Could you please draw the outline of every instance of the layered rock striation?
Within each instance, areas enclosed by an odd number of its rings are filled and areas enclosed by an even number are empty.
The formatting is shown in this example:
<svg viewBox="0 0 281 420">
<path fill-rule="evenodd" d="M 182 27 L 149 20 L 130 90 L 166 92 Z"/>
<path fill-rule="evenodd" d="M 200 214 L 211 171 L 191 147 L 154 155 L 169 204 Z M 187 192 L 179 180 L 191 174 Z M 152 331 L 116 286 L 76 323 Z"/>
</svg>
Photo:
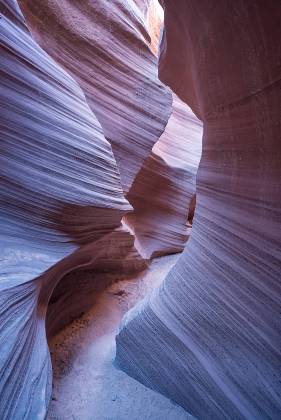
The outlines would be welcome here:
<svg viewBox="0 0 281 420">
<path fill-rule="evenodd" d="M 136 238 L 136 245 L 143 256 L 148 259 L 161 255 L 182 251 L 191 233 L 193 205 L 196 192 L 196 175 L 201 155 L 202 135 L 202 124 L 187 105 L 174 95 L 172 113 L 164 132 L 154 147 L 151 154 L 138 174 L 127 197 L 135 210 L 125 216 L 125 220 L 132 230 Z"/>
<path fill-rule="evenodd" d="M 120 227 L 105 235 L 102 238 L 92 245 L 92 259 L 90 263 L 85 266 L 76 268 L 63 277 L 57 284 L 53 291 L 48 303 L 46 319 L 46 325 L 47 337 L 52 337 L 64 327 L 72 322 L 94 306 L 100 294 L 109 285 L 124 278 L 131 278 L 148 267 L 147 261 L 143 257 L 137 250 L 135 246 L 135 237 L 127 227 L 123 223 Z M 94 258 L 96 252 L 99 258 Z"/>
<path fill-rule="evenodd" d="M 127 194 L 144 161 L 149 155 L 154 144 L 161 135 L 171 113 L 172 98 L 168 89 L 159 81 L 157 73 L 157 59 L 149 49 L 151 40 L 146 23 L 146 18 L 149 2 L 143 1 L 116 0 L 107 3 L 102 0 L 88 1 L 58 0 L 50 2 L 43 1 L 19 0 L 21 6 L 32 34 L 39 44 L 78 81 L 86 96 L 88 103 L 100 122 L 105 136 L 111 143 L 120 172 L 123 189 Z"/>
<path fill-rule="evenodd" d="M 0 419 L 44 418 L 51 390 L 51 368 L 45 333 L 45 318 L 48 301 L 53 289 L 61 277 L 75 268 L 95 264 L 98 258 L 103 258 L 108 245 L 107 235 L 119 229 L 121 218 L 131 207 L 124 197 L 118 168 L 109 143 L 105 138 L 98 120 L 91 111 L 80 88 L 70 75 L 46 54 L 31 37 L 16 2 L 11 0 L 0 3 L 1 73 L 1 154 L 0 158 L 1 184 L 0 223 L 1 236 L 0 243 L 1 260 L 0 277 L 0 402 Z"/>
<path fill-rule="evenodd" d="M 104 8 L 101 2 L 91 2 L 86 12 L 80 3 L 34 4 L 20 3 L 28 17 L 28 27 L 15 0 L 0 1 L 1 83 L 0 101 L 2 105 L 1 114 L 0 256 L 1 260 L 0 275 L 0 419 L 44 418 L 51 392 L 51 367 L 45 331 L 45 319 L 47 315 L 47 331 L 49 336 L 93 305 L 98 292 L 118 278 L 142 270 L 148 265 L 134 247 L 135 237 L 122 221 L 123 216 L 133 209 L 124 196 L 154 144 L 164 129 L 171 111 L 171 95 L 158 79 L 156 59 L 149 49 L 150 42 L 145 23 L 146 3 L 144 10 L 132 2 L 115 2 L 113 7 Z M 51 55 L 36 43 L 34 36 Z"/>
<path fill-rule="evenodd" d="M 157 74 L 157 60 L 155 56 L 161 24 L 160 7 L 156 1 L 143 1 L 131 2 L 116 0 L 111 5 L 100 0 L 83 3 L 63 1 L 34 3 L 27 0 L 21 0 L 20 3 L 27 18 L 29 27 L 36 39 L 44 49 L 73 75 L 85 92 L 87 101 L 101 123 L 106 137 L 111 142 L 120 172 L 122 185 L 127 198 L 134 208 L 133 214 L 126 221 L 136 236 L 136 245 L 145 260 L 153 256 L 182 250 L 191 230 L 188 218 L 190 200 L 195 193 L 195 177 L 200 155 L 201 132 L 197 121 L 187 107 L 175 99 L 172 112 L 170 93 L 159 81 Z M 157 143 L 156 150 L 166 148 L 165 158 L 156 152 L 151 153 L 151 149 L 162 133 L 171 111 L 172 113 L 165 133 Z M 186 119 L 182 117 L 183 112 L 189 114 Z M 177 155 L 177 163 L 173 157 Z M 184 159 L 189 154 L 185 164 Z M 185 154 L 180 155 L 184 149 Z"/>
<path fill-rule="evenodd" d="M 280 233 L 280 104 L 281 100 L 280 35 L 281 8 L 278 2 L 250 2 L 239 0 L 235 2 L 179 0 L 176 7 L 172 0 L 162 0 L 165 11 L 165 28 L 160 57 L 160 76 L 192 109 L 203 121 L 204 128 L 202 157 L 197 178 L 197 204 L 192 236 L 183 254 L 156 293 L 126 316 L 117 339 L 117 362 L 122 369 L 148 386 L 166 395 L 181 405 L 198 418 L 233 419 L 279 419 L 281 411 L 280 384 L 281 336 Z"/>
<path fill-rule="evenodd" d="M 281 302 L 280 271 L 280 71 L 281 51 L 279 46 L 281 9 L 277 2 L 213 1 L 177 0 L 163 0 L 165 23 L 159 66 L 160 78 L 175 92 L 173 106 L 170 91 L 158 80 L 156 50 L 160 24 L 156 3 L 144 0 L 38 1 L 20 0 L 27 24 L 15 0 L 1 0 L 0 5 L 1 90 L 0 219 L 0 419 L 44 418 L 51 392 L 51 368 L 45 329 L 46 315 L 48 335 L 52 335 L 95 303 L 97 294 L 116 279 L 143 269 L 147 260 L 155 256 L 182 250 L 190 232 L 195 202 L 195 180 L 201 149 L 202 120 L 204 128 L 203 153 L 197 180 L 197 207 L 192 237 L 179 261 L 158 290 L 126 316 L 117 339 L 117 363 L 128 373 L 150 387 L 168 396 L 199 418 L 279 418 L 281 410 L 280 395 Z"/>
</svg>

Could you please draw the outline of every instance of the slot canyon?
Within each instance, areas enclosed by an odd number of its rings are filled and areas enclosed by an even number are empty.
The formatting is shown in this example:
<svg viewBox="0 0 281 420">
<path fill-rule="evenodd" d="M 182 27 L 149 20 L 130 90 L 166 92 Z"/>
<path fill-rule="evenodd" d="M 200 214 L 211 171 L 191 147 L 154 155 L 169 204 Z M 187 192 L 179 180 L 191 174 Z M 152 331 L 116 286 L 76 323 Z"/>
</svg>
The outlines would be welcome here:
<svg viewBox="0 0 281 420">
<path fill-rule="evenodd" d="M 276 0 L 15 0 L 0 0 L 0 139 L 0 420 L 145 420 L 222 419 L 281 420 L 281 220 L 280 201 L 281 146 L 281 2 Z"/>
</svg>

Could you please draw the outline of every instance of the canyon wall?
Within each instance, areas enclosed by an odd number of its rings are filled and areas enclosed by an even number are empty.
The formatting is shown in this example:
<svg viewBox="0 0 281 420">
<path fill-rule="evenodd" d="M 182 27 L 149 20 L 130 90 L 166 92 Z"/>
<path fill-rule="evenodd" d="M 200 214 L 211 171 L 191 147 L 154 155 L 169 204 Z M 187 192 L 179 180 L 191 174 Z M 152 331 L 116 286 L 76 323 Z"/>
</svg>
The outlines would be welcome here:
<svg viewBox="0 0 281 420">
<path fill-rule="evenodd" d="M 120 275 L 135 272 L 146 267 L 146 262 L 134 249 L 134 235 L 120 222 L 125 213 L 134 210 L 124 196 L 124 190 L 164 129 L 171 111 L 171 96 L 157 78 L 156 60 L 149 50 L 149 39 L 138 9 L 123 4 L 123 12 L 113 25 L 118 30 L 118 19 L 125 50 L 127 37 L 135 46 L 137 54 L 132 47 L 131 59 L 124 53 L 124 65 L 117 59 L 114 67 L 114 51 L 111 51 L 111 63 L 103 64 L 105 74 L 110 69 L 119 76 L 120 90 L 112 83 L 111 90 L 113 95 L 120 93 L 122 74 L 128 73 L 128 82 L 115 106 L 115 115 L 109 112 L 109 118 L 115 118 L 116 127 L 123 126 L 117 138 L 123 143 L 124 119 L 124 102 L 128 95 L 128 132 L 132 131 L 133 94 L 138 97 L 134 111 L 139 121 L 137 138 L 132 139 L 128 133 L 128 146 L 136 150 L 135 158 L 124 152 L 123 177 L 107 138 L 109 129 L 100 116 L 96 117 L 85 86 L 86 96 L 72 76 L 37 44 L 27 27 L 16 0 L 0 1 L 1 79 L 1 116 L 0 255 L 1 259 L 0 278 L 0 419 L 44 418 L 51 392 L 51 368 L 45 330 L 45 320 L 48 303 L 51 296 L 48 312 L 48 330 L 51 335 L 66 322 L 93 304 L 97 292 Z M 79 58 L 74 62 L 77 68 L 83 64 L 79 59 L 80 50 L 77 44 L 71 53 Z M 98 72 L 94 66 L 89 77 L 98 79 Z M 138 82 L 133 93 L 131 72 Z M 65 44 L 60 54 L 70 54 Z M 97 62 L 102 55 L 100 50 L 95 54 Z M 130 16 L 134 16 L 136 27 L 130 23 Z M 121 50 L 121 41 L 116 35 L 116 43 Z M 121 17 L 127 17 L 126 29 Z M 108 81 L 104 85 L 104 91 L 109 90 Z M 115 34 L 108 38 L 113 45 Z M 91 98 L 100 94 L 94 89 Z M 127 158 L 137 164 L 131 167 Z M 120 109 L 123 116 L 118 119 Z M 108 28 L 106 19 L 103 25 Z"/>
<path fill-rule="evenodd" d="M 149 155 L 154 144 L 161 135 L 171 113 L 172 98 L 170 93 L 158 79 L 156 58 L 149 48 L 151 39 L 146 24 L 146 16 L 149 3 L 143 0 L 136 3 L 130 0 L 115 0 L 109 3 L 102 0 L 89 0 L 81 2 L 80 0 L 65 0 L 47 1 L 20 0 L 19 2 L 33 36 L 44 50 L 67 70 L 77 80 L 84 92 L 89 105 L 101 124 L 105 136 L 111 144 L 120 172 L 123 189 L 127 194 L 136 175 L 141 168 L 144 161 Z"/>
<path fill-rule="evenodd" d="M 116 279 L 143 269 L 153 256 L 182 250 L 190 232 L 195 199 L 195 178 L 201 151 L 201 120 L 204 126 L 203 153 L 197 180 L 197 208 L 192 235 L 181 258 L 159 289 L 125 318 L 117 342 L 117 363 L 127 372 L 148 386 L 168 396 L 199 418 L 280 418 L 280 395 L 280 207 L 280 31 L 281 7 L 273 0 L 268 2 L 189 0 L 162 0 L 165 11 L 165 27 L 161 45 L 159 71 L 162 81 L 174 91 L 173 110 L 171 92 L 158 80 L 156 50 L 160 24 L 154 4 L 144 0 L 39 1 L 19 0 L 25 20 L 15 0 L 0 0 L 1 79 L 0 234 L 0 419 L 44 418 L 51 392 L 51 369 L 45 329 L 46 312 L 48 334 L 52 335 L 65 324 L 93 305 L 100 290 Z"/>
<path fill-rule="evenodd" d="M 172 399 L 198 418 L 231 419 L 279 419 L 281 411 L 280 384 L 281 337 L 280 232 L 280 199 L 281 77 L 280 64 L 281 60 L 280 35 L 281 8 L 279 2 L 220 1 L 178 0 L 176 7 L 173 0 L 162 0 L 165 11 L 165 29 L 162 41 L 159 68 L 161 78 L 203 121 L 204 128 L 202 157 L 197 178 L 197 205 L 192 235 L 183 254 L 158 290 L 144 302 L 126 315 L 117 338 L 117 364 L 130 375 Z"/>
<path fill-rule="evenodd" d="M 200 148 L 202 133 L 199 120 L 193 117 L 191 110 L 176 97 L 173 103 L 170 91 L 161 84 L 157 76 L 157 61 L 156 57 L 162 19 L 157 1 L 141 1 L 132 2 L 116 0 L 109 5 L 102 0 L 84 2 L 76 1 L 33 2 L 29 0 L 20 0 L 30 30 L 37 41 L 49 54 L 75 77 L 85 93 L 87 101 L 100 122 L 106 137 L 111 143 L 120 173 L 123 191 L 135 211 L 123 221 L 136 237 L 136 245 L 142 257 L 146 260 L 154 256 L 182 250 L 190 234 L 191 226 L 188 222 L 188 215 L 190 202 L 195 193 L 195 179 L 201 152 Z M 169 117 L 169 122 L 163 135 L 159 138 Z M 165 156 L 156 150 L 166 150 Z M 151 155 L 151 150 L 154 144 L 156 148 Z"/>
<path fill-rule="evenodd" d="M 1 74 L 1 146 L 0 169 L 1 173 L 0 236 L 1 265 L 0 276 L 0 415 L 1 419 L 43 418 L 51 392 L 50 361 L 46 342 L 44 321 L 47 303 L 53 288 L 59 279 L 73 268 L 86 265 L 96 260 L 100 251 L 99 240 L 119 227 L 121 218 L 131 207 L 124 198 L 118 169 L 110 145 L 104 137 L 100 124 L 88 106 L 83 93 L 75 81 L 35 43 L 27 29 L 17 4 L 12 1 L 0 2 Z"/>
<path fill-rule="evenodd" d="M 151 154 L 136 177 L 127 197 L 134 209 L 133 213 L 128 213 L 124 218 L 125 222 L 130 226 L 136 238 L 136 245 L 141 255 L 148 259 L 158 256 L 182 251 L 191 232 L 192 220 L 192 209 L 195 198 L 196 187 L 196 176 L 201 154 L 202 123 L 197 118 L 189 107 L 174 94 L 172 113 L 164 132 L 158 141 L 154 146 Z"/>
<path fill-rule="evenodd" d="M 181 250 L 187 237 L 187 222 L 191 197 L 195 191 L 195 177 L 199 154 L 200 124 L 184 104 L 175 98 L 172 113 L 172 94 L 158 79 L 156 50 L 161 21 L 157 15 L 155 5 L 147 1 L 115 1 L 109 5 L 101 1 L 77 2 L 40 2 L 20 1 L 24 16 L 15 0 L 0 0 L 1 93 L 0 224 L 0 348 L 0 419 L 44 418 L 51 393 L 51 365 L 46 336 L 50 336 L 94 305 L 99 292 L 112 282 L 146 268 L 148 260 L 155 254 Z M 139 201 L 148 199 L 152 179 L 145 175 L 148 169 L 157 181 L 160 170 L 161 191 L 157 184 L 160 200 L 155 196 L 151 201 L 150 216 L 139 208 Z M 129 222 L 124 216 L 134 210 L 138 215 Z M 143 229 L 149 235 L 150 241 L 141 244 Z M 168 235 L 164 228 L 166 218 L 171 227 Z M 182 117 L 182 113 L 191 117 L 188 125 Z M 175 203 L 182 199 L 181 209 Z M 183 159 L 184 149 L 189 162 Z M 129 197 L 137 209 L 128 202 Z"/>
<path fill-rule="evenodd" d="M 181 251 L 190 233 L 191 225 L 187 222 L 190 200 L 195 192 L 195 179 L 200 153 L 201 132 L 198 121 L 178 99 L 174 101 L 173 112 L 170 91 L 162 85 L 157 76 L 157 59 L 150 49 L 155 52 L 160 30 L 161 18 L 157 14 L 157 2 L 130 2 L 117 0 L 109 5 L 100 0 L 91 1 L 87 3 L 75 2 L 33 2 L 21 0 L 20 4 L 24 12 L 29 30 L 40 45 L 76 79 L 85 94 L 87 102 L 99 120 L 105 136 L 111 143 L 121 178 L 121 182 L 125 196 L 132 204 L 133 215 L 123 220 L 123 226 L 119 246 L 110 248 L 114 259 L 119 251 L 120 262 L 130 260 L 130 269 L 125 269 L 126 263 L 121 264 L 121 271 L 115 269 L 104 277 L 103 287 L 114 277 L 119 278 L 125 273 L 130 274 L 134 265 L 136 272 L 147 267 L 146 261 L 156 255 Z M 49 334 L 56 331 L 88 309 L 95 300 L 99 274 L 91 265 L 88 272 L 73 273 L 61 281 L 52 294 L 47 316 Z M 157 146 L 166 144 L 166 157 L 150 151 L 157 140 Z M 178 151 L 187 151 L 180 164 L 172 158 Z M 108 261 L 104 270 L 108 272 L 112 257 L 108 251 Z M 171 114 L 170 120 L 163 136 L 158 140 Z M 189 119 L 182 118 L 184 112 L 191 114 Z M 192 166 L 188 164 L 196 153 Z M 188 153 L 188 161 L 183 162 Z M 114 235 L 119 237 L 119 229 Z M 124 249 L 130 253 L 124 255 Z"/>
</svg>

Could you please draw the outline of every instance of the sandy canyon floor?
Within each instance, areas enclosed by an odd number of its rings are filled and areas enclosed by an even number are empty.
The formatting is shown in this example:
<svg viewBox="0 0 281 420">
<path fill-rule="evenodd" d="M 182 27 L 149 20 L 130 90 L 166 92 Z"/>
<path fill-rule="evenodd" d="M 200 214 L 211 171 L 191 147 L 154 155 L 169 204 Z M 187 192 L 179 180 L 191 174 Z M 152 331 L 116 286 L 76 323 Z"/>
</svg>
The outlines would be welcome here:
<svg viewBox="0 0 281 420">
<path fill-rule="evenodd" d="M 47 418 L 49 420 L 149 420 L 175 420 L 192 419 L 191 415 L 161 395 L 145 387 L 121 371 L 113 365 L 115 353 L 115 338 L 121 319 L 126 312 L 162 281 L 167 273 L 175 263 L 180 255 L 173 255 L 155 259 L 150 268 L 133 279 L 120 281 L 111 286 L 102 293 L 95 308 L 54 337 L 50 344 L 53 364 L 53 394 Z"/>
</svg>

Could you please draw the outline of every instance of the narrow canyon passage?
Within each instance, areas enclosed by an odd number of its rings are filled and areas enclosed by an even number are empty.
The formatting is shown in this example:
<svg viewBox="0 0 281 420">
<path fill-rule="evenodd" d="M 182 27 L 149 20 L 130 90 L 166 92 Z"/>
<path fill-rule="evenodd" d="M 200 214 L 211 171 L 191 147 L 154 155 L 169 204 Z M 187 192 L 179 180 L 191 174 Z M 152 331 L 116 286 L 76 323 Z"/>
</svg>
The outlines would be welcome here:
<svg viewBox="0 0 281 420">
<path fill-rule="evenodd" d="M 0 420 L 179 420 L 193 417 L 202 420 L 281 420 L 281 148 L 281 2 L 275 0 L 60 0 L 0 0 Z"/>
<path fill-rule="evenodd" d="M 49 343 L 52 360 L 53 374 L 53 384 L 52 399 L 48 411 L 47 420 L 179 420 L 193 419 L 193 417 L 180 407 L 175 405 L 171 401 L 159 394 L 145 387 L 118 369 L 113 363 L 115 356 L 115 338 L 123 315 L 134 305 L 150 293 L 158 286 L 179 258 L 179 253 L 171 256 L 162 257 L 154 260 L 149 269 L 134 278 L 120 281 L 111 286 L 100 295 L 94 308 L 54 337 Z"/>
</svg>

